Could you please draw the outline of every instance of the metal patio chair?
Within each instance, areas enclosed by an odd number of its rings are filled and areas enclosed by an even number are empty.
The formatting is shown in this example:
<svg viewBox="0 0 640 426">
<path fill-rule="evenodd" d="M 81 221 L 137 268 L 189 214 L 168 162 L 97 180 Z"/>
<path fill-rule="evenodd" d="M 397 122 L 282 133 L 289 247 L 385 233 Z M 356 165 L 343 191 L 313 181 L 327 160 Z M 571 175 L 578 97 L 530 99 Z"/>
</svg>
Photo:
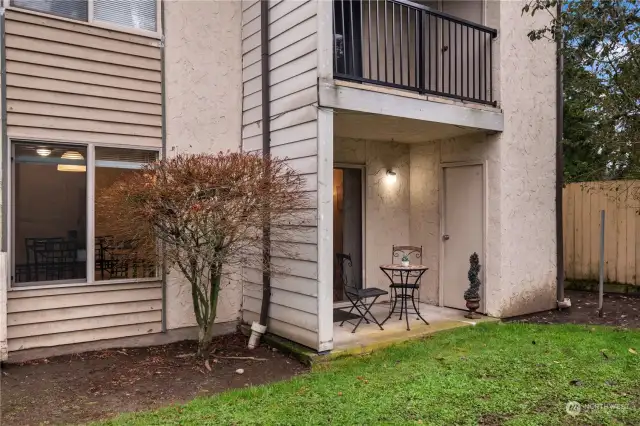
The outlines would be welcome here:
<svg viewBox="0 0 640 426">
<path fill-rule="evenodd" d="M 339 268 L 339 276 L 342 280 L 346 297 L 352 305 L 348 312 L 350 315 L 355 310 L 360 317 L 351 333 L 355 333 L 357 329 L 363 320 L 368 324 L 370 323 L 366 315 L 382 330 L 384 330 L 382 326 L 370 311 L 370 310 L 380 296 L 388 294 L 387 291 L 377 288 L 358 288 L 351 282 L 351 286 L 348 280 L 347 267 L 352 268 L 351 254 L 336 253 L 336 267 Z M 340 324 L 341 328 L 345 322 L 353 323 L 345 318 Z M 367 299 L 373 299 L 368 304 Z"/>
</svg>

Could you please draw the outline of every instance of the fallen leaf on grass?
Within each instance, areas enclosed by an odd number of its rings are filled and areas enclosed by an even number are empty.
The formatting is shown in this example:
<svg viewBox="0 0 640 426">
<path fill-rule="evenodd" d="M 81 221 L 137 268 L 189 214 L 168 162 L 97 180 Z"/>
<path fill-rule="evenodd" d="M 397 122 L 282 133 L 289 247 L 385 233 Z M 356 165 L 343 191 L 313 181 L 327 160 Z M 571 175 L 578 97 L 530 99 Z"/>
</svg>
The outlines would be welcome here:
<svg viewBox="0 0 640 426">
<path fill-rule="evenodd" d="M 633 354 L 637 355 L 638 354 L 636 350 L 633 348 L 629 348 L 628 351 Z"/>
</svg>

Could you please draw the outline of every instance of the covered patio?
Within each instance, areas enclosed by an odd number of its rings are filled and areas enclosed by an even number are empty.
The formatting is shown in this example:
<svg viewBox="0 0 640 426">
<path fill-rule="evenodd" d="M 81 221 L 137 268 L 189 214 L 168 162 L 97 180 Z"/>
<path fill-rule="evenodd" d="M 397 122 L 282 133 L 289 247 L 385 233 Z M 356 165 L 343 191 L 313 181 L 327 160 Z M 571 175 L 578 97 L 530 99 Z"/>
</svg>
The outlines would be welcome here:
<svg viewBox="0 0 640 426">
<path fill-rule="evenodd" d="M 454 320 L 463 325 L 461 311 L 466 309 L 463 293 L 469 286 L 467 275 L 470 254 L 477 253 L 481 262 L 480 280 L 485 283 L 491 260 L 486 249 L 486 217 L 489 212 L 487 160 L 493 147 L 484 130 L 371 114 L 337 114 L 334 125 L 333 162 L 333 308 L 349 305 L 346 288 L 389 290 L 391 276 L 381 270 L 382 265 L 400 264 L 403 253 L 394 251 L 399 245 L 411 249 L 410 264 L 422 269 L 411 273 L 412 280 L 417 277 L 419 286 L 409 304 L 419 303 L 432 319 L 426 318 L 429 323 Z M 412 327 L 402 327 L 397 314 L 386 323 L 385 330 L 410 331 L 431 327 L 412 317 Z M 343 337 L 343 328 L 334 329 L 334 348 L 353 341 L 359 337 Z M 388 305 L 375 306 L 376 316 L 381 323 L 387 316 Z M 356 335 L 366 335 L 377 326 L 370 324 L 357 330 Z M 481 288 L 482 303 L 478 312 L 487 313 L 484 284 Z M 376 302 L 390 301 L 392 297 L 383 294 Z M 341 277 L 343 265 L 346 273 Z"/>
</svg>

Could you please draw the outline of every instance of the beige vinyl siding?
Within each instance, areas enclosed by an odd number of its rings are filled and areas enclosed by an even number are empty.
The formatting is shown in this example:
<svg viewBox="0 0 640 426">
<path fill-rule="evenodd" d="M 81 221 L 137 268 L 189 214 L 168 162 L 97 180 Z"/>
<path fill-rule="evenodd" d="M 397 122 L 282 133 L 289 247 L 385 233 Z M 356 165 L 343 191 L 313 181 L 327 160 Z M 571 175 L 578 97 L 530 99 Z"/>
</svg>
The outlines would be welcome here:
<svg viewBox="0 0 640 426">
<path fill-rule="evenodd" d="M 161 52 L 158 40 L 64 21 L 10 9 L 6 13 L 7 129 L 9 138 L 52 139 L 70 142 L 85 142 L 161 147 Z"/>
<path fill-rule="evenodd" d="M 9 351 L 14 351 L 39 347 L 45 347 L 133 336 L 161 332 L 162 289 L 159 282 L 133 284 L 112 284 L 10 291 L 8 295 L 7 312 L 7 330 Z"/>
<path fill-rule="evenodd" d="M 9 138 L 117 145 L 162 147 L 161 49 L 159 40 L 33 14 L 9 8 L 5 16 L 7 95 L 7 130 Z M 143 283 L 86 285 L 30 289 L 22 288 L 9 291 L 7 306 L 7 331 L 9 351 L 81 343 L 162 332 L 162 290 L 160 282 Z"/>
<path fill-rule="evenodd" d="M 317 63 L 317 1 L 286 1 L 270 1 L 269 31 L 270 67 L 271 153 L 275 156 L 287 159 L 287 164 L 305 178 L 305 185 L 312 208 L 302 212 L 298 223 L 274 224 L 286 230 L 286 241 L 277 241 L 277 230 L 273 232 L 274 245 L 272 256 L 275 271 L 271 280 L 272 290 L 269 325 L 269 331 L 312 348 L 318 348 L 318 287 L 317 176 L 318 166 L 317 151 L 317 82 L 318 78 Z M 243 6 L 243 128 L 242 135 L 244 151 L 254 152 L 262 150 L 262 125 L 260 2 L 244 1 Z M 243 291 L 243 321 L 250 323 L 259 319 L 262 296 L 262 272 L 255 269 L 245 268 Z M 286 243 L 286 251 L 277 247 Z"/>
</svg>

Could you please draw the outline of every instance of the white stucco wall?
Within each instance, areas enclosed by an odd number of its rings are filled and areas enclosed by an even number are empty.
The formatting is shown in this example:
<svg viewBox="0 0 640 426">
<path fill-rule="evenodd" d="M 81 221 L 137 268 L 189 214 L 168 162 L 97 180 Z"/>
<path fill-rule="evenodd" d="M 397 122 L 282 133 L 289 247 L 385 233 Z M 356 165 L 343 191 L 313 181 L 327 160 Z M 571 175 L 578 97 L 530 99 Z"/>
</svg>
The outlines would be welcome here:
<svg viewBox="0 0 640 426">
<path fill-rule="evenodd" d="M 365 275 L 366 285 L 370 287 L 385 287 L 388 283 L 388 278 L 379 270 L 379 265 L 391 263 L 393 245 L 406 245 L 410 243 L 409 226 L 409 145 L 394 142 L 371 141 L 359 139 L 334 138 L 334 163 L 365 165 Z M 390 183 L 385 179 L 387 169 L 397 173 L 396 183 Z"/>
<path fill-rule="evenodd" d="M 410 245 L 423 246 L 423 264 L 429 267 L 422 280 L 421 300 L 431 304 L 437 305 L 439 301 L 438 285 L 439 281 L 439 255 L 441 234 L 440 229 L 439 187 L 440 157 L 440 142 L 428 142 L 427 143 L 415 144 L 410 145 Z"/>
<path fill-rule="evenodd" d="M 502 316 L 506 316 L 549 309 L 555 306 L 556 261 L 555 222 L 555 95 L 555 45 L 546 41 L 530 42 L 526 33 L 533 28 L 541 28 L 548 20 L 548 15 L 544 13 L 536 14 L 535 18 L 521 16 L 522 1 L 504 2 L 500 4 L 500 34 L 499 38 L 500 66 L 500 92 L 501 105 L 504 111 L 504 132 L 489 139 L 500 146 L 500 171 L 501 193 L 500 197 L 501 249 L 500 287 L 497 291 L 495 308 Z"/>
<path fill-rule="evenodd" d="M 240 149 L 241 139 L 242 90 L 241 1 L 182 1 L 172 0 L 164 2 L 165 14 L 164 19 L 166 71 L 166 108 L 167 156 L 183 152 L 201 152 L 236 151 Z M 169 329 L 195 325 L 189 282 L 173 271 L 167 279 L 167 325 Z M 237 320 L 241 303 L 241 284 L 227 279 L 223 284 L 218 306 L 217 323 Z"/>
</svg>

